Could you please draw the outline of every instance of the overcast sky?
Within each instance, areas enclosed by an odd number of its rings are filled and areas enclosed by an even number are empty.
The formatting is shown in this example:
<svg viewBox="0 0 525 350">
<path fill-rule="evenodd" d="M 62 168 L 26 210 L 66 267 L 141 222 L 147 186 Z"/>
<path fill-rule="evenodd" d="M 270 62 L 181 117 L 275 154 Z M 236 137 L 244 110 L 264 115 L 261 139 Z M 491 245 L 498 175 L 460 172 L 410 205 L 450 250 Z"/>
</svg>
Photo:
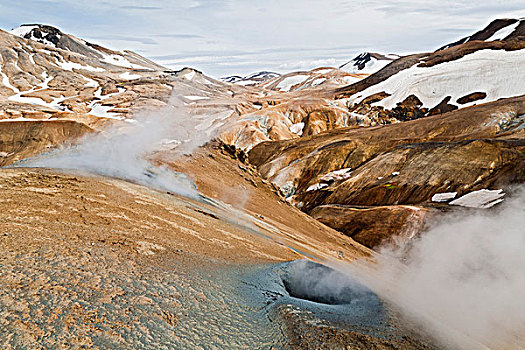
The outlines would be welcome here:
<svg viewBox="0 0 525 350">
<path fill-rule="evenodd" d="M 327 65 L 339 66 L 365 50 L 383 53 L 408 53 L 432 50 L 482 28 L 493 19 L 505 17 L 525 17 L 525 0 L 479 0 L 475 1 L 447 0 L 430 1 L 420 0 L 397 1 L 391 0 L 222 0 L 152 0 L 136 1 L 114 0 L 0 0 L 0 28 L 9 30 L 23 23 L 41 23 L 53 25 L 66 32 L 113 49 L 130 49 L 173 69 L 190 66 L 216 77 L 234 74 L 242 75 L 261 70 L 283 72 Z"/>
</svg>

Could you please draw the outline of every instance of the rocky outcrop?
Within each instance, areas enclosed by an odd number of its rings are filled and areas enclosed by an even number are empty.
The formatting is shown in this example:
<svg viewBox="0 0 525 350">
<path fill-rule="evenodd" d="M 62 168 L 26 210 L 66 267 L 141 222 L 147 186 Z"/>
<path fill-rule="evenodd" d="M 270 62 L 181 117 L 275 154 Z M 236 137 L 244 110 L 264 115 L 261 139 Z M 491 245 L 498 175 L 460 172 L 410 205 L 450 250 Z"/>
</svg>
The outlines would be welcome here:
<svg viewBox="0 0 525 350">
<path fill-rule="evenodd" d="M 30 157 L 60 145 L 66 142 L 71 142 L 94 130 L 81 123 L 69 120 L 53 120 L 51 121 L 22 121 L 0 122 L 0 166 L 5 166 L 22 159 Z"/>
<path fill-rule="evenodd" d="M 485 92 L 474 92 L 472 93 L 459 98 L 456 102 L 459 104 L 465 104 L 484 99 L 487 95 Z"/>
<path fill-rule="evenodd" d="M 299 140 L 288 140 L 262 144 L 255 147 L 249 153 L 251 163 L 261 168 L 264 164 L 274 163 L 280 158 L 286 157 L 280 162 L 285 166 L 314 152 L 318 158 L 321 153 L 343 147 L 349 147 L 353 149 L 360 147 L 376 148 L 383 151 L 395 146 L 413 142 L 444 141 L 451 140 L 455 141 L 479 138 L 502 137 L 510 132 L 515 134 L 520 132 L 519 128 L 506 129 L 505 125 L 507 118 L 516 119 L 525 112 L 525 95 L 478 106 L 465 110 L 459 110 L 437 116 L 401 123 L 378 127 L 366 128 L 344 128 Z M 359 148 L 359 154 L 365 154 L 364 149 Z M 335 169 L 319 169 L 328 172 Z M 269 172 L 263 171 L 263 175 L 268 176 Z M 343 164 L 338 164 L 339 168 L 344 168 Z"/>
<path fill-rule="evenodd" d="M 230 118 L 228 127 L 223 130 L 220 137 L 223 141 L 241 149 L 248 150 L 261 142 L 284 140 L 299 138 L 303 136 L 314 135 L 324 131 L 347 126 L 355 123 L 348 110 L 342 102 L 339 103 L 316 97 L 305 97 L 298 96 L 287 99 L 283 96 L 271 103 L 267 101 L 261 102 L 262 108 L 239 114 Z"/>
<path fill-rule="evenodd" d="M 320 205 L 313 209 L 309 214 L 313 217 L 326 225 L 331 227 L 341 232 L 367 247 L 378 250 L 382 247 L 399 247 L 416 237 L 418 233 L 422 231 L 426 218 L 431 210 L 414 206 L 387 206 L 365 207 L 355 207 L 340 205 Z"/>
<path fill-rule="evenodd" d="M 458 109 L 458 107 L 449 103 L 450 99 L 451 101 L 451 96 L 447 96 L 437 105 L 432 108 L 428 111 L 428 116 L 436 115 L 437 114 L 441 114 L 452 111 Z"/>
<path fill-rule="evenodd" d="M 307 203 L 305 210 L 318 204 L 374 205 L 417 204 L 429 201 L 435 193 L 456 192 L 460 195 L 483 188 L 504 188 L 512 184 L 525 182 L 525 158 L 522 154 L 525 150 L 525 141 L 489 140 L 476 140 L 451 143 L 427 142 L 400 146 L 379 155 L 357 168 L 350 177 L 339 184 L 335 184 L 319 191 L 323 193 L 313 198 L 307 191 L 304 196 L 298 195 L 295 200 Z"/>
<path fill-rule="evenodd" d="M 525 135 L 521 127 L 525 113 L 525 96 L 521 96 L 406 122 L 374 127 L 337 129 L 301 139 L 262 143 L 249 151 L 249 161 L 257 166 L 263 177 L 277 185 L 288 201 L 325 224 L 348 235 L 360 243 L 375 249 L 385 245 L 401 244 L 412 238 L 423 229 L 429 209 L 423 207 L 438 200 L 442 194 L 454 194 L 455 199 L 481 189 L 501 189 L 512 191 L 513 184 L 525 183 Z M 417 99 L 406 103 L 418 107 Z M 449 206 L 445 203 L 437 207 L 442 210 Z"/>
<path fill-rule="evenodd" d="M 397 121 L 405 121 L 417 119 L 424 117 L 428 109 L 422 108 L 423 103 L 415 95 L 411 95 L 401 102 L 394 108 L 388 113 L 389 117 Z"/>
<path fill-rule="evenodd" d="M 277 185 L 286 193 L 289 200 L 308 213 L 318 205 L 333 204 L 375 206 L 405 204 L 414 204 L 430 201 L 434 193 L 456 191 L 461 194 L 481 188 L 499 188 L 524 181 L 523 164 L 523 137 L 520 127 L 521 117 L 525 112 L 525 97 L 519 97 L 407 122 L 363 129 L 352 128 L 340 129 L 298 140 L 264 143 L 253 148 L 249 154 L 249 162 L 256 165 L 263 176 Z M 332 175 L 342 169 L 346 171 L 338 176 Z M 509 120 L 514 120 L 513 126 L 508 127 Z"/>
</svg>

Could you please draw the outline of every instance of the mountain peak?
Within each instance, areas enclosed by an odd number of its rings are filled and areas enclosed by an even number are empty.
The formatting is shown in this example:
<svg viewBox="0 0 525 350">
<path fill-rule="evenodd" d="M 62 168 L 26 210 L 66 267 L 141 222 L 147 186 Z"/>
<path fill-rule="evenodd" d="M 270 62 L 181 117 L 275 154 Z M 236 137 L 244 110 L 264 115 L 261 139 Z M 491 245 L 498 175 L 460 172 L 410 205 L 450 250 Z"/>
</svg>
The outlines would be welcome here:
<svg viewBox="0 0 525 350">
<path fill-rule="evenodd" d="M 379 70 L 394 60 L 400 57 L 399 55 L 391 54 L 382 54 L 371 52 L 362 52 L 353 59 L 345 63 L 338 68 L 350 73 L 367 73 L 371 74 Z"/>
<path fill-rule="evenodd" d="M 26 39 L 28 39 L 39 42 L 43 44 L 50 45 L 55 47 L 59 47 L 59 43 L 61 38 L 64 34 L 57 28 L 49 25 L 39 24 L 22 24 L 21 26 L 10 31 L 10 33 Z"/>
<path fill-rule="evenodd" d="M 23 24 L 18 27 L 11 30 L 8 33 L 24 39 L 39 43 L 44 45 L 78 54 L 88 58 L 102 61 L 120 67 L 136 69 L 165 70 L 165 68 L 131 51 L 118 52 L 84 40 L 63 32 L 54 26 L 42 24 Z"/>
<path fill-rule="evenodd" d="M 277 77 L 281 75 L 278 73 L 267 71 L 261 71 L 259 72 L 255 72 L 243 77 L 242 76 L 234 75 L 226 77 L 221 78 L 222 81 L 229 83 L 246 86 L 253 85 L 264 82 Z"/>
</svg>

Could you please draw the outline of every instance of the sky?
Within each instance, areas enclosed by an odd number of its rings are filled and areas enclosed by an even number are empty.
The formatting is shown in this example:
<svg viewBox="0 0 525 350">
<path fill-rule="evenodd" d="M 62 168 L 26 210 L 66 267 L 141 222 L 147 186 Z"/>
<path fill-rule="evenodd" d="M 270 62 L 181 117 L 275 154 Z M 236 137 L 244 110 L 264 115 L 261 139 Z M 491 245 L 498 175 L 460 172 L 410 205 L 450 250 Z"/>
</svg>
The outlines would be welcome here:
<svg viewBox="0 0 525 350">
<path fill-rule="evenodd" d="M 171 0 L 145 0 L 141 1 L 119 0 L 0 0 L 0 29 L 9 30 L 24 23 L 41 23 L 55 26 L 65 32 L 112 49 L 134 51 L 172 69 L 180 69 L 187 66 L 195 68 L 210 76 L 245 75 L 256 71 L 267 70 L 282 73 L 324 66 L 340 66 L 363 51 L 403 54 L 430 51 L 479 30 L 496 18 L 525 18 L 525 0 L 479 0 L 475 1 L 453 0 L 382 0 Z"/>
</svg>

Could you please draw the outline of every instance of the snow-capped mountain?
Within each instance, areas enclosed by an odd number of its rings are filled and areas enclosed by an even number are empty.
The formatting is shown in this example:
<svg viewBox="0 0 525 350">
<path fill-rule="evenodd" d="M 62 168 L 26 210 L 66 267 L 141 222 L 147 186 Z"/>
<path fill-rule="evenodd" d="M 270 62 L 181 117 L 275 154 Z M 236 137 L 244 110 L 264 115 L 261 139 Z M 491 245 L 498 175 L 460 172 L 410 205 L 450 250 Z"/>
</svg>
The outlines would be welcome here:
<svg viewBox="0 0 525 350">
<path fill-rule="evenodd" d="M 417 54 L 401 57 L 364 80 L 339 90 L 340 96 L 349 98 L 349 104 L 353 104 L 358 112 L 368 114 L 372 109 L 379 113 L 390 113 L 399 114 L 399 108 L 404 108 L 407 100 L 413 100 L 417 106 L 415 115 L 424 116 L 497 100 L 503 98 L 522 95 L 525 91 L 525 22 L 521 20 L 495 20 L 484 29 L 455 43 L 445 46 L 436 52 Z"/>
<path fill-rule="evenodd" d="M 221 78 L 220 80 L 229 83 L 245 86 L 252 86 L 269 80 L 280 76 L 280 74 L 278 73 L 266 71 L 260 71 L 262 72 L 257 72 L 243 77 L 236 75 Z"/>
<path fill-rule="evenodd" d="M 378 71 L 396 59 L 400 57 L 399 55 L 391 54 L 382 55 L 382 54 L 367 52 L 363 52 L 357 56 L 353 59 L 340 66 L 339 69 L 351 73 L 363 73 L 370 74 L 374 73 Z"/>
<path fill-rule="evenodd" d="M 108 49 L 96 44 L 94 44 L 78 38 L 70 34 L 67 34 L 52 26 L 40 24 L 24 24 L 19 27 L 13 29 L 8 33 L 55 48 L 80 54 L 86 57 L 96 59 L 117 66 L 134 69 L 143 70 L 167 70 L 166 68 L 155 63 L 131 51 L 120 52 Z"/>
<path fill-rule="evenodd" d="M 176 103 L 190 110 L 196 109 L 214 97 L 222 100 L 213 104 L 210 118 L 221 117 L 220 113 L 227 111 L 231 114 L 234 110 L 233 93 L 245 88 L 230 85 L 206 76 L 190 67 L 176 72 L 167 69 L 131 51 L 118 52 L 67 34 L 54 27 L 36 24 L 22 26 L 7 32 L 0 30 L 0 44 L 3 48 L 0 54 L 0 120 L 3 126 L 7 122 L 39 123 L 57 119 L 73 121 L 95 128 L 101 127 L 112 121 L 126 121 L 133 122 L 134 114 L 146 108 L 158 108 L 166 105 L 172 93 L 176 98 Z"/>
<path fill-rule="evenodd" d="M 411 95 L 415 95 L 422 103 L 422 107 L 431 108 L 436 106 L 448 96 L 451 103 L 460 105 L 461 98 L 477 92 L 482 93 L 483 98 L 478 101 L 485 102 L 493 101 L 501 98 L 519 95 L 525 92 L 525 50 L 508 51 L 502 50 L 480 50 L 456 60 L 445 62 L 429 67 L 422 67 L 416 65 L 401 71 L 387 79 L 360 92 L 355 102 L 359 102 L 372 95 L 383 92 L 390 95 L 373 105 L 393 109 L 399 103 Z M 469 102 L 465 106 L 476 103 L 476 101 Z"/>
</svg>

